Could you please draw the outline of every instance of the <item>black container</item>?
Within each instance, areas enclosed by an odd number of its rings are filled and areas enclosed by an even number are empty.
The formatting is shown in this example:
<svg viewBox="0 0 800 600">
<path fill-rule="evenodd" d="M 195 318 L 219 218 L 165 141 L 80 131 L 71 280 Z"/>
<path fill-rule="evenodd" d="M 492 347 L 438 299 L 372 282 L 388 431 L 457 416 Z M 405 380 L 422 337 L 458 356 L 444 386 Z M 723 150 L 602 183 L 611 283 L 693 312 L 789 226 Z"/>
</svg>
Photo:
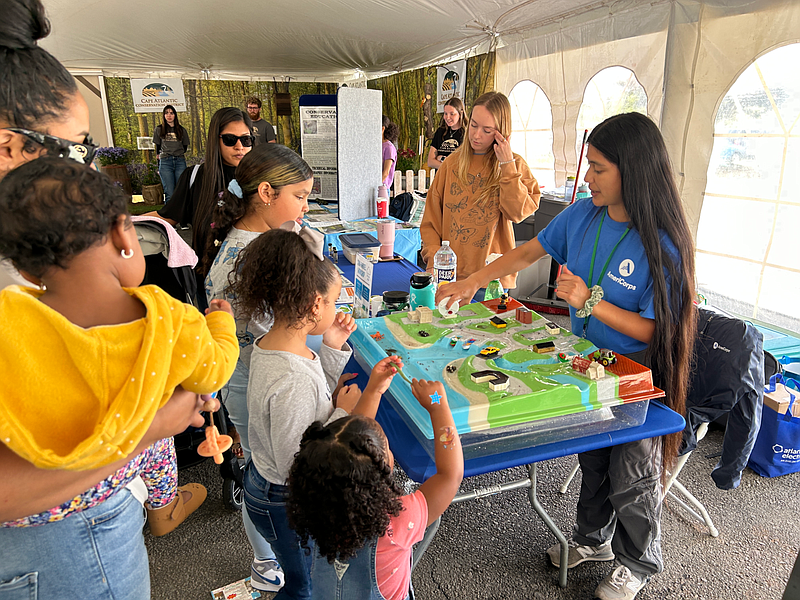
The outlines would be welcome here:
<svg viewBox="0 0 800 600">
<path fill-rule="evenodd" d="M 408 308 L 409 296 L 409 292 L 405 291 L 385 291 L 383 295 L 384 310 L 391 312 L 397 312 L 405 310 Z"/>
</svg>

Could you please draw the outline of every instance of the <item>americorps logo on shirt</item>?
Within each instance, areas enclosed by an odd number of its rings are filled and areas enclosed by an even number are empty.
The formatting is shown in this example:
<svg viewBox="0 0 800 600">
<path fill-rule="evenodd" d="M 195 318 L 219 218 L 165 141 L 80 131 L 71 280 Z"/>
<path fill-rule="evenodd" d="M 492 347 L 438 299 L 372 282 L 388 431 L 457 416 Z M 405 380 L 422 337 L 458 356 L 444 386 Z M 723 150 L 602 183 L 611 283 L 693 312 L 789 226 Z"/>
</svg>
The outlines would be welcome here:
<svg viewBox="0 0 800 600">
<path fill-rule="evenodd" d="M 637 286 L 626 281 L 625 277 L 630 277 L 633 273 L 635 269 L 635 263 L 630 259 L 625 259 L 619 264 L 618 268 L 619 276 L 613 274 L 611 270 L 608 271 L 607 276 L 608 278 L 617 283 L 626 289 L 631 291 L 635 291 Z"/>
<path fill-rule="evenodd" d="M 619 274 L 624 277 L 630 277 L 633 273 L 635 269 L 635 263 L 630 259 L 624 259 L 620 264 L 618 268 Z"/>
</svg>

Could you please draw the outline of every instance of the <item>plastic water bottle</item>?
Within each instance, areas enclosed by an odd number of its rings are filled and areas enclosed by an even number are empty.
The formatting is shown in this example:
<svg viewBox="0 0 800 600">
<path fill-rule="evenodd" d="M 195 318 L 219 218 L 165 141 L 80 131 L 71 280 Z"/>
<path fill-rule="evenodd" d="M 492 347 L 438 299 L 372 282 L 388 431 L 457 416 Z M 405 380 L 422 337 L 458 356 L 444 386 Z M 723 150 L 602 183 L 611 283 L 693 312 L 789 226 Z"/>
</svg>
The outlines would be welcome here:
<svg viewBox="0 0 800 600">
<path fill-rule="evenodd" d="M 434 282 L 437 287 L 443 282 L 456 282 L 456 276 L 457 258 L 456 254 L 450 247 L 449 241 L 442 241 L 442 246 L 436 253 L 434 257 Z"/>
</svg>

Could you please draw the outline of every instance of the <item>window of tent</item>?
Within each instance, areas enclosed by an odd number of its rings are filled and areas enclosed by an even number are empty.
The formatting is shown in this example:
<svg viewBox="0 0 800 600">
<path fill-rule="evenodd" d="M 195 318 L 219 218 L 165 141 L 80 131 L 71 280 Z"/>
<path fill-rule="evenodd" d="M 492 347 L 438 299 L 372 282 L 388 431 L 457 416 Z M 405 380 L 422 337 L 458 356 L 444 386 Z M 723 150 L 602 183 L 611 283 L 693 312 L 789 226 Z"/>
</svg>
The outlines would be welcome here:
<svg viewBox="0 0 800 600">
<path fill-rule="evenodd" d="M 586 86 L 577 121 L 576 136 L 576 163 L 580 154 L 584 133 L 587 129 L 591 133 L 592 129 L 607 118 L 621 113 L 636 112 L 647 115 L 647 96 L 644 88 L 630 69 L 620 66 L 612 66 L 604 69 L 595 74 L 589 81 Z M 588 168 L 584 151 L 584 155 L 578 180 L 579 184 L 583 182 L 585 174 Z"/>
<path fill-rule="evenodd" d="M 800 44 L 796 43 L 775 49 L 757 59 L 741 73 L 721 101 L 715 117 L 714 141 L 696 239 L 698 290 L 714 305 L 738 314 L 795 331 L 800 331 L 800 253 L 797 243 L 800 227 L 800 78 L 787 75 L 786 66 L 800 62 Z"/>
<path fill-rule="evenodd" d="M 523 157 L 542 188 L 549 190 L 555 188 L 555 160 L 553 152 L 552 112 L 550 102 L 541 88 L 531 80 L 523 80 L 516 84 L 509 95 L 512 112 L 512 132 L 510 142 L 512 151 Z"/>
</svg>

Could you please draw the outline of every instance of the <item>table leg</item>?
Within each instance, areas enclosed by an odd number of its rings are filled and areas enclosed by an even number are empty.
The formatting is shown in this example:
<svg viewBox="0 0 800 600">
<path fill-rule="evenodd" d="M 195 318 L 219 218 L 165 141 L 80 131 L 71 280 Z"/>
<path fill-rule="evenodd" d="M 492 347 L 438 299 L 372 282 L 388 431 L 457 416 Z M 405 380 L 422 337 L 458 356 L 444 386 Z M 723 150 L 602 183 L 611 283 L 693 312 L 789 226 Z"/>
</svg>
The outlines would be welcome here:
<svg viewBox="0 0 800 600">
<path fill-rule="evenodd" d="M 564 589 L 567 585 L 567 576 L 568 546 L 566 538 L 550 517 L 542 505 L 538 502 L 536 479 L 537 467 L 535 462 L 528 466 L 530 483 L 529 498 L 534 509 L 547 526 L 556 537 L 561 547 L 561 556 L 559 572 L 559 585 Z"/>
</svg>

